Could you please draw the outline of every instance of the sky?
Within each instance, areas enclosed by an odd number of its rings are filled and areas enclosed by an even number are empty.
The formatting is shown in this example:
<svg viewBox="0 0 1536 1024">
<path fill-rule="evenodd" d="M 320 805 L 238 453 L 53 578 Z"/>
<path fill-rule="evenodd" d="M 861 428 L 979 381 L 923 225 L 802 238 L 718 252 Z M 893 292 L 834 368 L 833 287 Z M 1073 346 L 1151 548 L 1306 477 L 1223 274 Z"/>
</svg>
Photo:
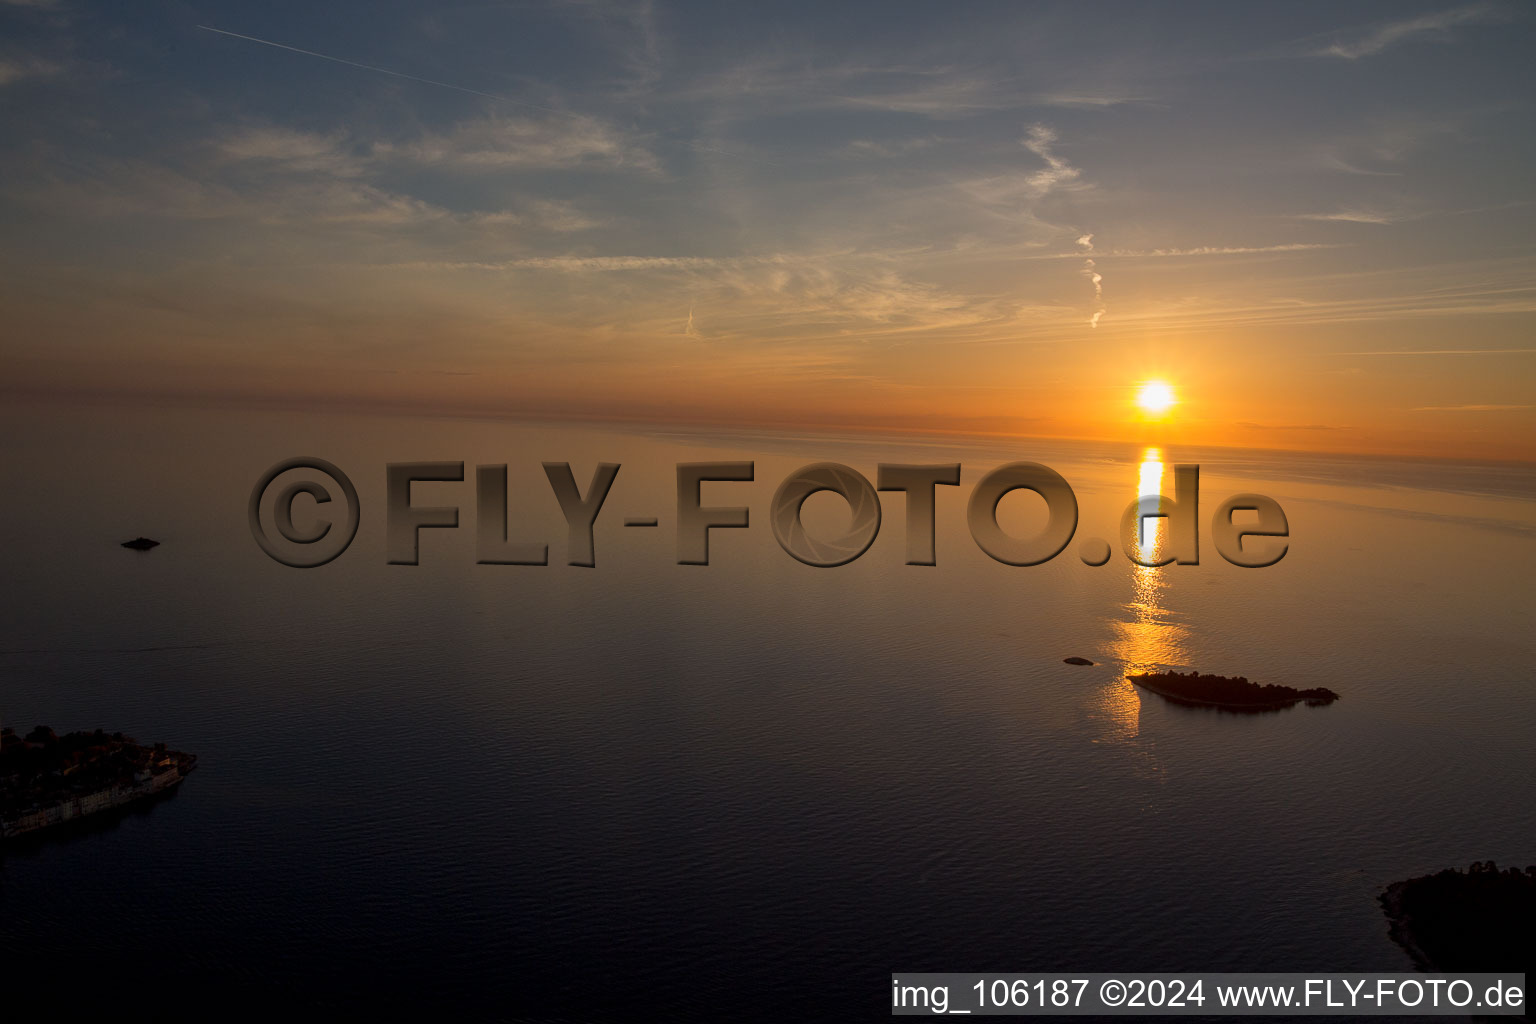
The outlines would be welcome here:
<svg viewBox="0 0 1536 1024">
<path fill-rule="evenodd" d="M 1536 8 L 1522 3 L 662 3 L 136 2 L 0 0 L 0 310 L 5 321 L 0 390 L 24 394 L 499 416 L 1140 439 L 1254 447 L 1536 460 Z M 1168 381 L 1179 403 L 1154 424 L 1133 403 L 1143 381 Z"/>
</svg>

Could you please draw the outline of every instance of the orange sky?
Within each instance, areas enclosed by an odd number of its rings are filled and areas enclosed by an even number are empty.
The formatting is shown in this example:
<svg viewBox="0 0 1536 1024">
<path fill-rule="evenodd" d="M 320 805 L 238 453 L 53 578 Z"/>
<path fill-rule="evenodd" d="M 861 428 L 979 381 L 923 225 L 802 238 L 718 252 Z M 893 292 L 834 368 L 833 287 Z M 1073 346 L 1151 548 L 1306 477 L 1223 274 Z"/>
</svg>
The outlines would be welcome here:
<svg viewBox="0 0 1536 1024">
<path fill-rule="evenodd" d="M 587 12 L 466 9 L 337 25 L 288 10 L 213 32 L 160 11 L 104 13 L 115 31 L 94 31 L 46 6 L 3 9 L 13 49 L 0 56 L 0 211 L 13 226 L 0 243 L 0 306 L 7 320 L 4 387 L 13 392 L 496 415 L 974 432 L 1137 440 L 1147 434 L 1130 400 L 1138 380 L 1167 379 L 1181 401 L 1155 431 L 1163 442 L 1536 460 L 1536 168 L 1530 11 L 1515 4 L 1422 9 L 1362 4 L 1347 18 L 1302 5 L 1180 20 L 1110 4 L 1089 27 L 1066 6 L 984 7 L 962 24 L 930 9 L 872 31 L 792 13 L 641 8 Z"/>
</svg>

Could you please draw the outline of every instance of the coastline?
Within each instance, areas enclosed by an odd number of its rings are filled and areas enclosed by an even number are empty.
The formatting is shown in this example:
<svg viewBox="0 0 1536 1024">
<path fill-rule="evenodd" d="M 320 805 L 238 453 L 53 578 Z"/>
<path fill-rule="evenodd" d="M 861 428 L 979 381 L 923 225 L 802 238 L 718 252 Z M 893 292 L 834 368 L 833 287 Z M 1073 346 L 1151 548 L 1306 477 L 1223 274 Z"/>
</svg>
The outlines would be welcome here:
<svg viewBox="0 0 1536 1024">
<path fill-rule="evenodd" d="M 1428 955 L 1415 939 L 1415 920 L 1406 908 L 1406 893 L 1415 880 L 1411 879 L 1390 883 L 1378 898 L 1389 923 L 1388 933 L 1391 940 L 1406 952 L 1415 966 L 1424 971 L 1434 971 L 1433 963 Z"/>
<path fill-rule="evenodd" d="M 0 814 L 0 841 L 12 839 L 146 802 L 173 791 L 197 765 L 197 755 L 168 750 L 161 762 L 130 782 L 120 782 L 90 791 L 39 802 L 23 809 L 8 809 Z"/>
</svg>

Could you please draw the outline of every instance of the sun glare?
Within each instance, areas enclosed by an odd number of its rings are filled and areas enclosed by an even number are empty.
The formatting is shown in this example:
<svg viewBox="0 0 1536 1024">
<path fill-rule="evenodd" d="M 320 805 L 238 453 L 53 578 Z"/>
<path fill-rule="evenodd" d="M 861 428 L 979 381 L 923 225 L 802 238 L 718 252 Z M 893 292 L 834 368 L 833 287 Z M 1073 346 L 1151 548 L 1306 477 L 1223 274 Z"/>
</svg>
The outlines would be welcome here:
<svg viewBox="0 0 1536 1024">
<path fill-rule="evenodd" d="M 1163 414 L 1175 404 L 1176 400 L 1172 387 L 1168 383 L 1156 380 L 1143 382 L 1136 396 L 1136 403 L 1144 412 L 1154 415 Z"/>
</svg>

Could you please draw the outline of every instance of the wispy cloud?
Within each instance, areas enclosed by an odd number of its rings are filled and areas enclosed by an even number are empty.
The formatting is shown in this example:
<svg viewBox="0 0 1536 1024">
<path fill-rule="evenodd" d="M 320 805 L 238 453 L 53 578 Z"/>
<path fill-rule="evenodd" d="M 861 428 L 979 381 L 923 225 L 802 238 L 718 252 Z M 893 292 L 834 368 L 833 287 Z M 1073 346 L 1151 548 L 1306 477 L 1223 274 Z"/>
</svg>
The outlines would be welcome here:
<svg viewBox="0 0 1536 1024">
<path fill-rule="evenodd" d="M 1474 4 L 1396 21 L 1376 26 L 1350 39 L 1337 40 L 1315 51 L 1315 56 L 1355 59 L 1375 55 L 1400 44 L 1422 40 L 1446 40 L 1452 29 L 1462 26 L 1500 20 L 1501 12 L 1491 4 Z"/>
<path fill-rule="evenodd" d="M 0 87 L 20 80 L 51 77 L 63 73 L 64 65 L 39 58 L 16 58 L 0 58 Z"/>
<path fill-rule="evenodd" d="M 1338 171 L 1348 174 L 1371 177 L 1401 177 L 1404 172 L 1393 170 L 1387 170 L 1365 167 L 1342 156 L 1332 153 L 1325 153 L 1318 157 L 1318 164 L 1326 169 Z"/>
<path fill-rule="evenodd" d="M 425 131 L 405 139 L 355 139 L 343 132 L 318 133 L 265 124 L 242 127 L 219 140 L 215 146 L 223 159 L 278 171 L 353 178 L 392 163 L 424 164 L 462 172 L 603 167 L 653 172 L 659 168 L 655 156 L 599 119 L 585 118 L 512 118 L 489 116 L 459 121 L 440 131 Z"/>
<path fill-rule="evenodd" d="M 1338 354 L 1348 356 L 1394 357 L 1399 356 L 1462 356 L 1518 354 L 1536 354 L 1536 348 L 1503 348 L 1499 349 L 1441 349 L 1433 350 L 1423 349 L 1377 350 L 1343 352 Z"/>
<path fill-rule="evenodd" d="M 1207 246 L 1176 248 L 1093 250 L 1097 259 L 1114 258 L 1195 257 L 1289 253 L 1349 247 L 1347 243 L 1285 243 L 1270 245 L 1242 246 Z M 1081 252 L 1023 254 L 1015 258 L 1026 260 L 1052 260 L 1081 258 Z M 1092 235 L 1084 236 L 1091 241 Z M 1078 245 L 1084 244 L 1080 238 Z"/>
<path fill-rule="evenodd" d="M 1437 318 L 1457 318 L 1472 331 L 1470 317 L 1536 314 L 1536 286 L 1530 278 L 1528 260 L 1518 256 L 1480 261 L 1354 271 L 1327 270 L 1308 275 L 1276 277 L 1268 287 L 1230 296 L 1214 291 L 1144 295 L 1117 315 L 1117 322 L 1160 333 L 1266 327 L 1302 327 L 1343 324 L 1402 323 Z M 1387 348 L 1317 353 L 1339 357 L 1415 358 L 1498 357 L 1520 358 L 1536 352 L 1533 348 L 1468 348 L 1423 349 Z"/>
<path fill-rule="evenodd" d="M 238 130 L 220 141 L 217 146 L 222 156 L 234 161 L 247 161 L 299 173 L 317 173 L 347 177 L 357 176 L 364 171 L 365 161 L 339 132 L 327 134 L 300 131 L 272 125 L 257 125 Z"/>
<path fill-rule="evenodd" d="M 1512 404 L 1469 404 L 1467 405 L 1416 407 L 1410 411 L 1423 412 L 1427 411 L 1438 412 L 1480 412 L 1528 410 L 1536 407 L 1532 405 Z"/>
<path fill-rule="evenodd" d="M 699 323 L 707 309 L 709 340 L 778 345 L 816 340 L 833 346 L 860 345 L 877 338 L 928 337 L 946 344 L 1016 342 L 1021 335 L 1064 328 L 1073 312 L 1066 306 L 1030 306 L 1013 297 L 986 290 L 955 288 L 919 278 L 913 269 L 892 264 L 883 253 L 774 253 L 725 257 L 639 255 L 575 255 L 523 257 L 500 261 L 442 261 L 399 264 L 398 269 L 420 280 L 474 273 L 504 276 L 506 288 L 527 295 L 569 294 L 582 296 L 586 320 L 568 324 L 573 333 L 601 328 L 637 336 L 706 336 Z M 591 276 L 632 276 L 638 284 L 600 286 Z M 680 309 L 692 311 L 692 318 L 680 316 Z"/>
<path fill-rule="evenodd" d="M 215 164 L 182 169 L 135 161 L 109 160 L 12 191 L 12 195 L 38 203 L 61 205 L 94 219 L 151 217 L 158 222 L 227 222 L 303 231 L 333 228 L 367 228 L 373 235 L 432 228 L 447 233 L 441 242 L 465 247 L 509 226 L 557 235 L 596 228 L 604 221 L 570 201 L 507 195 L 500 210 L 456 210 L 367 181 L 368 164 L 349 160 L 339 144 L 333 149 L 321 143 L 336 141 L 319 136 L 258 130 L 235 135 L 215 151 Z M 235 160 L 243 173 L 224 173 Z"/>
<path fill-rule="evenodd" d="M 855 157 L 889 158 L 904 156 L 941 144 L 944 140 L 937 136 L 922 136 L 892 140 L 855 139 L 846 144 L 840 152 L 842 156 Z"/>
<path fill-rule="evenodd" d="M 528 270 L 551 270 L 572 273 L 605 273 L 635 271 L 676 270 L 693 270 L 719 267 L 726 261 L 707 257 L 639 256 L 550 256 L 521 258 L 498 262 L 458 262 L 434 265 L 448 268 L 499 271 Z"/>
<path fill-rule="evenodd" d="M 917 114 L 937 118 L 957 117 L 977 112 L 993 110 L 1006 105 L 1000 98 L 993 84 L 985 79 L 960 79 L 940 78 L 921 82 L 909 88 L 885 91 L 877 90 L 860 93 L 846 93 L 828 98 L 828 104 L 849 109 L 869 109 L 895 113 Z"/>
<path fill-rule="evenodd" d="M 1101 109 L 1129 105 L 1139 105 L 1153 103 L 1153 99 L 1148 96 L 1121 94 L 1103 94 L 1063 92 L 1036 95 L 1029 97 L 1027 101 L 1030 105 L 1036 105 L 1067 108 Z"/>
<path fill-rule="evenodd" d="M 1329 243 L 1286 243 L 1282 244 L 1259 246 L 1208 246 L 1188 248 L 1157 248 L 1142 252 L 1128 251 L 1118 251 L 1107 254 L 1114 256 L 1186 257 L 1242 255 L 1298 252 L 1321 249 L 1339 248 L 1345 246 Z"/>
<path fill-rule="evenodd" d="M 1022 143 L 1026 148 L 1044 161 L 1046 166 L 1027 177 L 1026 182 L 1036 198 L 1060 187 L 1072 184 L 1080 178 L 1081 172 L 1053 151 L 1058 139 L 1056 131 L 1043 123 L 1030 126 Z"/>
<path fill-rule="evenodd" d="M 1387 225 L 1422 220 L 1434 217 L 1450 217 L 1507 210 L 1530 205 L 1529 200 L 1518 200 L 1513 202 L 1453 209 L 1423 209 L 1367 207 L 1353 207 L 1325 213 L 1292 214 L 1292 219 L 1326 222 L 1339 222 L 1381 225 Z"/>
<path fill-rule="evenodd" d="M 706 102 L 721 115 L 737 116 L 760 112 L 779 117 L 792 112 L 876 112 L 910 115 L 935 121 L 958 121 L 1001 111 L 1045 107 L 1073 109 L 1106 108 L 1139 101 L 1137 96 L 1061 90 L 1050 92 L 1029 91 L 1009 77 L 945 63 L 882 63 L 797 52 L 789 56 L 778 52 L 734 61 L 727 70 L 697 76 L 667 91 L 667 98 L 688 103 Z"/>
<path fill-rule="evenodd" d="M 1381 225 L 1396 223 L 1407 218 L 1406 215 L 1396 214 L 1370 209 L 1346 209 L 1328 213 L 1295 214 L 1295 219 L 1316 221 L 1357 223 Z"/>
<path fill-rule="evenodd" d="M 377 157 L 469 170 L 494 171 L 527 168 L 554 169 L 596 165 L 654 173 L 660 168 L 654 155 L 601 120 L 586 117 L 534 118 L 488 116 L 458 122 L 447 131 L 426 133 L 412 141 L 376 143 L 371 151 Z"/>
</svg>

